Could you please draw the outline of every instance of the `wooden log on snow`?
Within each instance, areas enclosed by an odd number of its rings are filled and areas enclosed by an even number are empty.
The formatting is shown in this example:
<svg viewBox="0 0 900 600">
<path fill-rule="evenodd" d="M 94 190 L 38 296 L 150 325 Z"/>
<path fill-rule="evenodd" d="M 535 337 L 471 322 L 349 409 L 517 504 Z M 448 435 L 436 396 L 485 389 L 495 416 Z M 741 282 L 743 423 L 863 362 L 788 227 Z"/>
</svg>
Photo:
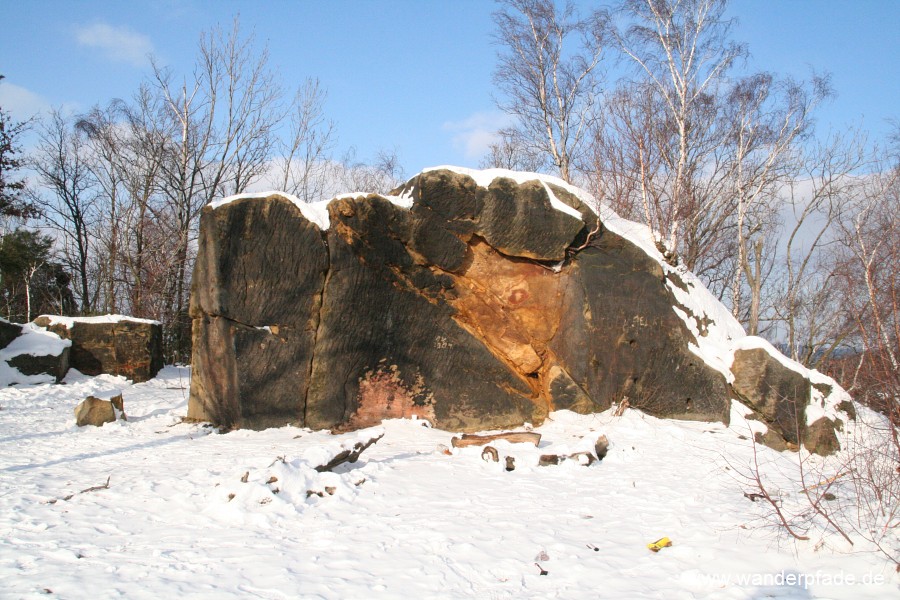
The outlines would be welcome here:
<svg viewBox="0 0 900 600">
<path fill-rule="evenodd" d="M 585 466 L 589 466 L 595 462 L 596 460 L 595 456 L 589 452 L 584 451 L 566 455 L 546 454 L 539 457 L 538 466 L 546 466 L 557 465 L 567 460 L 574 460 Z"/>
<path fill-rule="evenodd" d="M 546 455 L 540 455 L 538 465 L 541 466 L 545 466 L 558 465 L 560 461 L 560 456 L 553 454 Z"/>
<path fill-rule="evenodd" d="M 541 440 L 541 434 L 532 432 L 506 432 L 502 433 L 489 435 L 463 434 L 459 437 L 452 438 L 451 442 L 453 447 L 457 448 L 471 446 L 481 446 L 499 440 L 505 440 L 511 443 L 532 443 L 536 448 Z"/>
<path fill-rule="evenodd" d="M 491 446 L 485 446 L 481 456 L 484 461 L 499 462 L 499 455 L 497 449 Z"/>
</svg>

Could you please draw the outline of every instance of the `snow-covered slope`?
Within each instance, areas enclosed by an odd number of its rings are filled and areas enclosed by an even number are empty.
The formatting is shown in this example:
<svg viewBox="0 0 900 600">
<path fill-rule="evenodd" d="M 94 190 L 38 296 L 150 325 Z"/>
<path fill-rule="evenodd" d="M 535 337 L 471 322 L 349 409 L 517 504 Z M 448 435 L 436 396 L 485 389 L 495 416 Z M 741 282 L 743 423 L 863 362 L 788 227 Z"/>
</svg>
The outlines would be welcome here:
<svg viewBox="0 0 900 600">
<path fill-rule="evenodd" d="M 387 421 L 382 439 L 355 464 L 342 465 L 333 473 L 318 473 L 312 468 L 329 450 L 372 433 L 368 430 L 342 436 L 287 427 L 259 432 L 241 430 L 218 436 L 203 426 L 180 422 L 186 410 L 189 369 L 167 367 L 157 379 L 136 386 L 118 377 L 70 374 L 63 386 L 39 385 L 0 389 L 0 598 L 373 598 L 811 598 L 882 599 L 898 595 L 898 576 L 859 541 L 852 554 L 835 538 L 794 543 L 766 526 L 766 506 L 743 497 L 753 448 L 742 437 L 748 424 L 734 414 L 731 425 L 659 420 L 630 410 L 623 417 L 556 412 L 538 431 L 544 435 L 540 446 L 497 444 L 499 452 L 517 458 L 514 472 L 481 460 L 481 448 L 454 449 L 447 455 L 452 434 L 426 427 L 419 421 Z M 121 389 L 129 420 L 81 429 L 74 427 L 73 407 L 86 396 Z M 787 505 L 799 496 L 799 487 L 787 477 L 796 455 L 760 447 L 758 459 L 775 474 L 770 483 Z M 571 463 L 538 468 L 538 455 L 588 449 L 601 433 L 612 442 L 606 459 L 587 468 Z M 674 544 L 654 554 L 646 545 L 666 535 Z M 814 463 L 829 473 L 841 467 L 841 456 Z"/>
</svg>

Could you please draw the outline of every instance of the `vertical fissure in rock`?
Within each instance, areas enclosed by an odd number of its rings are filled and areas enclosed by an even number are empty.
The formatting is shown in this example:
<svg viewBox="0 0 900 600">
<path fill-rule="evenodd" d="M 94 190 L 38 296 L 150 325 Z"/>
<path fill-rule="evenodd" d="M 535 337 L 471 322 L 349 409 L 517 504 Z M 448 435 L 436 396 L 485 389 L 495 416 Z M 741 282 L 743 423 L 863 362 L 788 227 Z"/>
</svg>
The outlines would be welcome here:
<svg viewBox="0 0 900 600">
<path fill-rule="evenodd" d="M 308 366 L 306 380 L 306 386 L 303 399 L 303 403 L 302 422 L 303 426 L 307 426 L 307 421 L 310 391 L 312 387 L 312 378 L 316 358 L 319 335 L 323 322 L 322 312 L 325 305 L 325 296 L 331 275 L 332 269 L 331 247 L 328 242 L 327 237 L 327 231 L 321 231 L 322 242 L 325 247 L 325 251 L 326 265 L 323 273 L 321 290 L 318 296 L 318 307 L 314 308 L 316 316 L 316 320 L 311 347 L 311 353 Z"/>
</svg>

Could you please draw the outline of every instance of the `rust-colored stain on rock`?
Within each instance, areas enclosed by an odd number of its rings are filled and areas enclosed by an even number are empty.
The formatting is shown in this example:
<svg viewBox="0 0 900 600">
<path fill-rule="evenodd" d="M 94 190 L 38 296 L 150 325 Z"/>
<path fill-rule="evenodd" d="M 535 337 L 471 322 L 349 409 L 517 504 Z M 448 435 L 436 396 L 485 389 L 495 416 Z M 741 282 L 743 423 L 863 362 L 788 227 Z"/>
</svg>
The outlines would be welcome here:
<svg viewBox="0 0 900 600">
<path fill-rule="evenodd" d="M 547 345 L 558 332 L 562 313 L 562 293 L 567 281 L 566 268 L 556 270 L 532 260 L 506 257 L 476 237 L 470 244 L 471 262 L 463 274 L 453 275 L 457 282 L 458 297 L 449 301 L 457 311 L 456 321 L 481 341 L 491 352 L 510 366 L 533 390 L 532 400 L 551 410 L 552 404 L 547 381 L 547 373 L 557 363 Z"/>
<path fill-rule="evenodd" d="M 412 384 L 405 383 L 396 365 L 386 366 L 381 364 L 378 368 L 368 371 L 359 382 L 358 407 L 347 423 L 346 429 L 356 429 L 377 425 L 384 419 L 417 417 L 433 423 L 435 418 L 433 396 L 425 387 L 421 375 L 416 376 Z"/>
</svg>

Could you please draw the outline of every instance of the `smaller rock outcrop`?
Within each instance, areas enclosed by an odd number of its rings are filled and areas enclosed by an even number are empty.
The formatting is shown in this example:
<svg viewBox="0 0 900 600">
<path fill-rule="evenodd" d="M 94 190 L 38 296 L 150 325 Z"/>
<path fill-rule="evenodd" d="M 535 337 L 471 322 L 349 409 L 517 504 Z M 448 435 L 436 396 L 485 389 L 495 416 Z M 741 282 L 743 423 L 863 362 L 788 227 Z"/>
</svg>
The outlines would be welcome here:
<svg viewBox="0 0 900 600">
<path fill-rule="evenodd" d="M 824 391 L 809 378 L 809 373 L 801 372 L 802 367 L 783 357 L 767 343 L 757 338 L 749 338 L 748 347 L 735 350 L 731 370 L 734 375 L 733 390 L 746 406 L 752 410 L 755 417 L 766 425 L 769 431 L 758 436 L 758 440 L 777 449 L 796 448 L 801 444 L 810 451 L 825 456 L 841 448 L 834 429 L 840 429 L 844 423 L 835 415 L 840 406 L 825 406 L 826 397 L 836 403 L 832 388 Z"/>
<path fill-rule="evenodd" d="M 0 319 L 0 361 L 4 366 L 0 375 L 0 384 L 7 385 L 26 383 L 60 382 L 69 368 L 71 342 L 32 324 L 20 325 Z"/>
<path fill-rule="evenodd" d="M 77 426 L 81 427 L 89 425 L 98 426 L 102 426 L 106 423 L 110 423 L 119 419 L 127 420 L 124 410 L 124 406 L 122 394 L 110 394 L 107 399 L 101 398 L 94 396 L 89 396 L 78 405 L 74 410 Z"/>
<path fill-rule="evenodd" d="M 72 343 L 70 366 L 87 375 L 111 374 L 123 376 L 137 383 L 153 379 L 163 366 L 162 345 L 162 330 L 160 322 L 118 315 L 108 315 L 97 317 L 67 317 L 43 315 L 34 320 L 34 324 L 47 329 Z"/>
</svg>

